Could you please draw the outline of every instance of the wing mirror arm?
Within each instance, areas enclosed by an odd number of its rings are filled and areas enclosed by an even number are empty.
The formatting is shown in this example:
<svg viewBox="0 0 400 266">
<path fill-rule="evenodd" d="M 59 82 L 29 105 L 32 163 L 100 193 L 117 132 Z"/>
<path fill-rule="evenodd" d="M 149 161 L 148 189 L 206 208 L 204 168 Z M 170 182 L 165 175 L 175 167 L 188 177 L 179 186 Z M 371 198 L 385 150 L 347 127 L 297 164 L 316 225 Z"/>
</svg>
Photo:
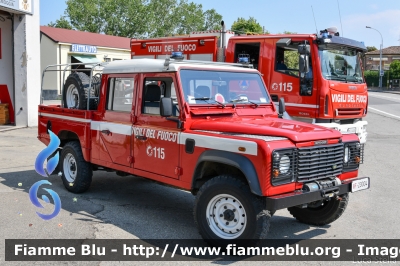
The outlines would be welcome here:
<svg viewBox="0 0 400 266">
<path fill-rule="evenodd" d="M 168 118 L 167 116 L 166 120 L 173 121 L 177 123 L 177 127 L 178 129 L 182 129 L 183 122 L 178 118 Z"/>
</svg>

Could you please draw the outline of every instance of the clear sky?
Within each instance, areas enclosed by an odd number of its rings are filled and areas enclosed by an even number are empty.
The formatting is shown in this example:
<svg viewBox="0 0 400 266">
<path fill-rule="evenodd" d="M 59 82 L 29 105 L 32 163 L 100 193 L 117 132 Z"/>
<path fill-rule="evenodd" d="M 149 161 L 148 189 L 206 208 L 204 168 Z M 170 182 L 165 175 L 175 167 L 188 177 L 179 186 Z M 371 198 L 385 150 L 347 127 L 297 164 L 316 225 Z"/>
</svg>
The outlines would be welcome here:
<svg viewBox="0 0 400 266">
<path fill-rule="evenodd" d="M 333 0 L 329 1 L 323 0 L 288 0 L 282 1 L 260 0 L 189 0 L 187 1 L 202 4 L 204 10 L 210 9 L 214 8 L 218 13 L 222 15 L 228 30 L 237 17 L 242 17 L 247 19 L 252 16 L 271 33 L 281 33 L 284 31 L 288 31 L 300 33 L 315 33 L 316 31 L 311 5 L 313 8 L 318 31 L 335 25 L 342 36 L 364 42 L 366 46 L 374 46 L 379 49 L 381 42 L 381 37 L 377 31 L 365 28 L 369 26 L 376 29 L 382 34 L 384 48 L 390 46 L 400 46 L 400 0 Z M 40 21 L 41 25 L 47 25 L 50 21 L 54 21 L 59 18 L 63 14 L 66 7 L 64 0 L 40 0 Z M 340 8 L 341 19 L 340 20 L 338 4 Z"/>
</svg>

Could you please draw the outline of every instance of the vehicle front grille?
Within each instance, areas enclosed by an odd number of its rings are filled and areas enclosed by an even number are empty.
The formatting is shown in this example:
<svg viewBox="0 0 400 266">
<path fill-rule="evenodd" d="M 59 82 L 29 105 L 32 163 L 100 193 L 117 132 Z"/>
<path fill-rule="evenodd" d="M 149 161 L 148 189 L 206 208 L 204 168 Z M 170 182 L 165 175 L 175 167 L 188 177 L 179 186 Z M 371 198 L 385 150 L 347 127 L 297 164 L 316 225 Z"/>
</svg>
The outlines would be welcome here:
<svg viewBox="0 0 400 266">
<path fill-rule="evenodd" d="M 342 173 L 343 169 L 343 164 L 344 148 L 343 143 L 339 143 L 341 144 L 317 146 L 301 148 L 297 149 L 298 155 L 297 174 L 298 182 L 303 182 L 320 178 L 336 176 Z"/>
<path fill-rule="evenodd" d="M 361 108 L 340 108 L 336 110 L 336 115 L 339 116 L 358 116 L 363 115 L 363 109 Z"/>
</svg>

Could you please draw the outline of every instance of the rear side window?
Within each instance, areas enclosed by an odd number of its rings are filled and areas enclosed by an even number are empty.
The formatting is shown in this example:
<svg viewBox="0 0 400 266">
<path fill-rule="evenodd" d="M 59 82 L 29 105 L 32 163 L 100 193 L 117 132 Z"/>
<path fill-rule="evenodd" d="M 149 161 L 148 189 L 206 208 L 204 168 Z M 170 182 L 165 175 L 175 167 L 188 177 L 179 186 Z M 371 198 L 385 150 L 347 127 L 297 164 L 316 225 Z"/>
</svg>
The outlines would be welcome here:
<svg viewBox="0 0 400 266">
<path fill-rule="evenodd" d="M 134 91 L 134 78 L 110 78 L 108 84 L 107 106 L 107 110 L 114 111 L 130 112 L 132 108 L 132 102 Z"/>
</svg>

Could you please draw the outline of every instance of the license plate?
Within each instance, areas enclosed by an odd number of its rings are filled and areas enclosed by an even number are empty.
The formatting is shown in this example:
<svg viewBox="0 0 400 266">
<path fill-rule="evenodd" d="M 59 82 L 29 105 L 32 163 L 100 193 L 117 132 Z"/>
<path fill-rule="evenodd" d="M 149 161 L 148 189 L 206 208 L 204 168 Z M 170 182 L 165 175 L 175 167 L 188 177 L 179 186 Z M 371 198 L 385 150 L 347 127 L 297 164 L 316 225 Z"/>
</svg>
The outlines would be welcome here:
<svg viewBox="0 0 400 266">
<path fill-rule="evenodd" d="M 354 192 L 367 189 L 369 188 L 369 178 L 364 178 L 352 182 L 351 192 Z"/>
</svg>

